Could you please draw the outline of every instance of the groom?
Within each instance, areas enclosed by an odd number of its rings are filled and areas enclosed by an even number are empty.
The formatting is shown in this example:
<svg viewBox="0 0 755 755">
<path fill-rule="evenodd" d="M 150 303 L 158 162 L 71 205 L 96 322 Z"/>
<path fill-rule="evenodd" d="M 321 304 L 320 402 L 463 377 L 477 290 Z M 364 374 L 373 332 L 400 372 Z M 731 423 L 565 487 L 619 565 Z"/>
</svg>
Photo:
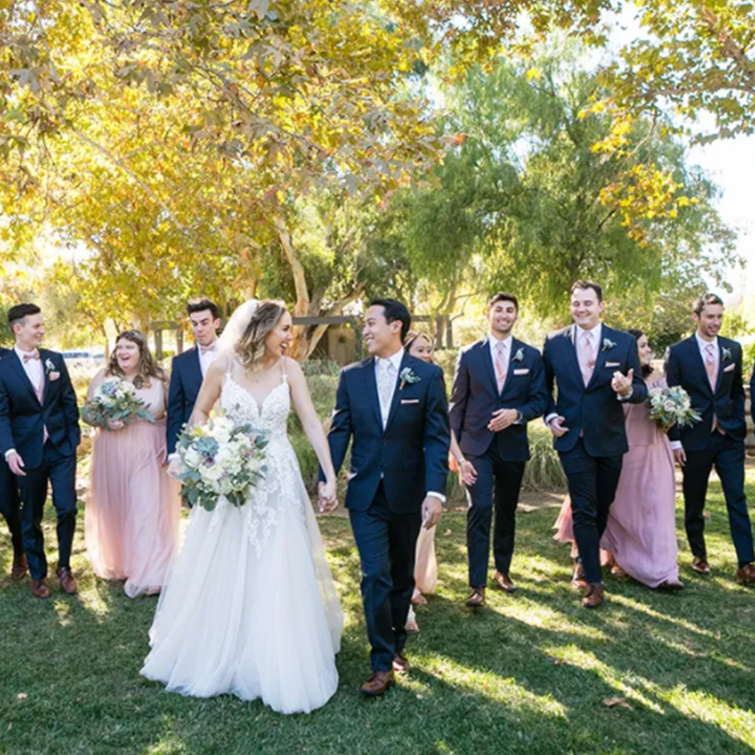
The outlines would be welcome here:
<svg viewBox="0 0 755 755">
<path fill-rule="evenodd" d="M 579 553 L 573 584 L 587 590 L 581 604 L 588 609 L 602 604 L 603 596 L 599 544 L 618 485 L 624 455 L 628 449 L 622 402 L 641 403 L 647 398 L 647 388 L 642 376 L 636 341 L 630 334 L 609 328 L 600 322 L 604 307 L 601 287 L 592 281 L 576 281 L 571 289 L 571 311 L 573 325 L 549 335 L 544 346 L 543 357 L 549 402 L 545 420 L 555 438 L 554 443 L 567 479 L 573 517 L 574 534 Z M 557 399 L 552 395 L 557 384 Z"/>
<path fill-rule="evenodd" d="M 62 357 L 59 353 L 39 348 L 45 335 L 44 321 L 40 308 L 33 304 L 19 304 L 8 311 L 9 324 L 15 338 L 14 352 L 0 361 L 0 448 L 11 472 L 18 477 L 23 508 L 21 516 L 23 544 L 31 577 L 31 593 L 36 598 L 49 598 L 50 590 L 46 583 L 47 565 L 41 521 L 49 483 L 52 488 L 53 505 L 56 511 L 59 555 L 57 573 L 62 590 L 70 595 L 78 589 L 69 565 L 76 522 L 76 449 L 80 441 L 79 415 L 75 393 Z"/>
<path fill-rule="evenodd" d="M 362 567 L 361 589 L 371 653 L 372 674 L 360 689 L 365 696 L 380 696 L 394 683 L 394 672 L 408 671 L 409 663 L 402 653 L 407 637 L 405 625 L 414 586 L 415 547 L 421 525 L 430 528 L 439 522 L 445 495 L 450 434 L 442 370 L 408 355 L 401 346 L 410 328 L 410 314 L 404 305 L 392 299 L 375 299 L 366 312 L 363 336 L 370 358 L 345 368 L 340 376 L 329 441 L 334 467 L 338 474 L 351 440 L 352 444 L 346 503 Z M 330 507 L 321 498 L 321 507 Z"/>
</svg>

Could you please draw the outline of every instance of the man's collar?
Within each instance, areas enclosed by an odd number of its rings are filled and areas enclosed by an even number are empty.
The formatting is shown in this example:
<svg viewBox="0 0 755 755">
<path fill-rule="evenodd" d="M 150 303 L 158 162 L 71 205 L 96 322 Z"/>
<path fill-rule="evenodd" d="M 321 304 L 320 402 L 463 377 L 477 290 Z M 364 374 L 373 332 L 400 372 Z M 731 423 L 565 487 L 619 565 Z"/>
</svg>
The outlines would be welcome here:
<svg viewBox="0 0 755 755">
<path fill-rule="evenodd" d="M 28 355 L 34 354 L 40 350 L 38 348 L 34 348 L 29 351 L 22 350 L 16 343 L 14 349 L 19 356 Z"/>
<path fill-rule="evenodd" d="M 510 348 L 514 337 L 510 334 L 503 339 L 499 339 L 494 335 L 491 332 L 488 337 L 489 342 L 491 347 L 495 347 L 499 343 L 503 344 Z"/>
<path fill-rule="evenodd" d="M 702 351 L 710 344 L 717 348 L 718 343 L 718 339 L 717 335 L 712 341 L 706 341 L 700 337 L 698 331 L 695 331 L 695 339 L 698 345 L 698 348 Z"/>
<path fill-rule="evenodd" d="M 403 359 L 405 349 L 402 346 L 398 351 L 391 356 L 385 358 L 377 357 L 376 360 L 378 363 L 388 361 L 392 363 L 397 372 Z"/>
<path fill-rule="evenodd" d="M 576 330 L 576 336 L 578 337 L 584 333 L 589 332 L 597 336 L 600 332 L 602 326 L 602 322 L 599 320 L 598 324 L 589 330 L 583 328 L 576 323 L 574 323 Z"/>
</svg>

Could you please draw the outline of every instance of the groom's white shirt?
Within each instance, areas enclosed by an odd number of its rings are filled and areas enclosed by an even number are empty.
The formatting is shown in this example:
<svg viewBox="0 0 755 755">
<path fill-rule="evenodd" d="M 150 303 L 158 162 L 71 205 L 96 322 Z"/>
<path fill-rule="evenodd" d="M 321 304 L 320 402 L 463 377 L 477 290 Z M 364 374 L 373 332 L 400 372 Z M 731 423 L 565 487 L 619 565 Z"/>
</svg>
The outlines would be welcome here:
<svg viewBox="0 0 755 755">
<path fill-rule="evenodd" d="M 377 385 L 379 385 L 379 374 L 381 369 L 384 369 L 383 364 L 387 362 L 391 364 L 395 370 L 397 377 L 400 373 L 400 367 L 404 354 L 404 349 L 402 346 L 396 353 L 389 357 L 385 358 L 375 357 L 375 377 Z M 381 418 L 383 429 L 385 429 L 396 388 L 395 380 L 385 407 L 380 399 L 380 392 L 378 389 L 378 394 L 380 405 Z M 425 495 L 437 498 L 444 504 L 446 501 L 446 496 L 438 492 L 432 491 L 428 491 Z"/>
</svg>

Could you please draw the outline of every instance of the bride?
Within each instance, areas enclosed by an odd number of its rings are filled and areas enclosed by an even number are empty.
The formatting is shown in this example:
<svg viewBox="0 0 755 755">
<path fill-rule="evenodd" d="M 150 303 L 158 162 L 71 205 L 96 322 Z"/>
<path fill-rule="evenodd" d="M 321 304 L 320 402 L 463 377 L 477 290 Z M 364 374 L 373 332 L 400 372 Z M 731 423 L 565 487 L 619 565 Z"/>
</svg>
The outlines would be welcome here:
<svg viewBox="0 0 755 755">
<path fill-rule="evenodd" d="M 317 524 L 286 429 L 291 399 L 327 478 L 325 497 L 328 511 L 336 506 L 335 475 L 326 437 L 311 400 L 304 375 L 298 363 L 283 354 L 292 342 L 292 318 L 282 302 L 248 302 L 235 312 L 220 342 L 221 354 L 207 371 L 192 417 L 192 423 L 203 423 L 218 400 L 228 417 L 241 424 L 250 423 L 269 432 L 266 463 L 268 470 L 246 504 L 238 508 L 221 500 L 212 513 L 199 506 L 193 507 L 183 547 L 173 560 L 150 633 L 151 650 L 140 673 L 183 695 L 202 697 L 231 693 L 245 700 L 259 699 L 280 713 L 309 712 L 325 704 L 335 692 L 339 681 L 334 658 L 340 647 L 343 617 Z"/>
</svg>

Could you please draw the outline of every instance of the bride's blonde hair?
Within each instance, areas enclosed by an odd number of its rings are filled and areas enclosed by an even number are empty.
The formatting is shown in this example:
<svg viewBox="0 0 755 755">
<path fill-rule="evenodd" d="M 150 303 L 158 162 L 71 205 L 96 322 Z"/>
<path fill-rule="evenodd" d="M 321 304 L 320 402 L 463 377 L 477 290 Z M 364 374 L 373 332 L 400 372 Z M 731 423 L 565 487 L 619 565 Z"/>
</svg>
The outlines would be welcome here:
<svg viewBox="0 0 755 755">
<path fill-rule="evenodd" d="M 247 326 L 243 335 L 235 347 L 236 352 L 240 358 L 245 371 L 252 371 L 261 361 L 265 352 L 265 341 L 267 337 L 277 326 L 284 314 L 288 311 L 285 302 L 278 300 L 270 300 L 262 302 L 258 305 Z"/>
</svg>

